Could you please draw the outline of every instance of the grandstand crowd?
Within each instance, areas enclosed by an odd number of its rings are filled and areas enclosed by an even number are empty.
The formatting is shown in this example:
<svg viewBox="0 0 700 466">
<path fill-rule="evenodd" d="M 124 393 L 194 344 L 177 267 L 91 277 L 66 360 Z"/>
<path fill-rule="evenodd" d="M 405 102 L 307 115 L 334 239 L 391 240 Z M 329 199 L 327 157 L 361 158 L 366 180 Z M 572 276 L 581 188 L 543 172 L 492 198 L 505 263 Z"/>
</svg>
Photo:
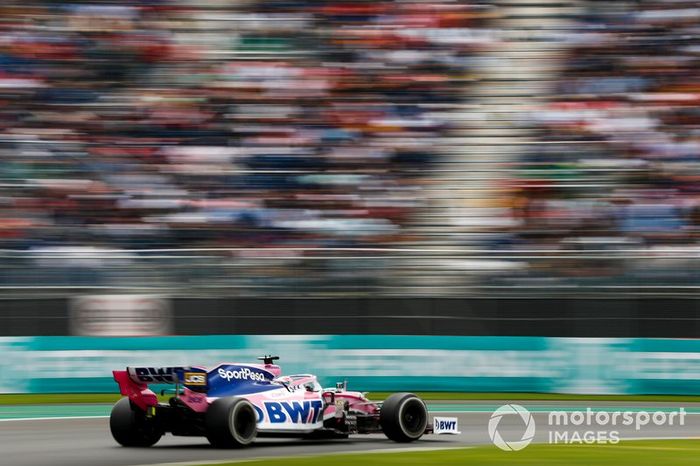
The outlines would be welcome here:
<svg viewBox="0 0 700 466">
<path fill-rule="evenodd" d="M 191 0 L 72 1 L 29 0 L 2 2 L 0 15 L 0 250 L 40 251 L 229 248 L 365 248 L 423 244 L 411 226 L 421 209 L 432 208 L 426 193 L 441 166 L 441 145 L 453 129 L 448 111 L 464 103 L 476 57 L 488 57 L 490 41 L 499 31 L 484 34 L 501 12 L 494 3 L 477 1 Z M 498 250 L 565 250 L 694 247 L 700 234 L 699 169 L 700 143 L 700 10 L 694 1 L 592 1 L 575 2 L 583 12 L 559 37 L 569 54 L 543 106 L 534 107 L 527 119 L 535 123 L 538 143 L 523 149 L 506 190 L 517 225 L 499 232 Z M 528 269 L 527 274 L 618 276 L 624 264 L 577 267 L 562 261 Z M 294 266 L 268 273 L 295 274 Z"/>
<path fill-rule="evenodd" d="M 460 36 L 485 14 L 481 6 L 443 0 L 424 2 L 378 1 L 179 1 L 59 2 L 31 0 L 0 6 L 0 134 L 2 197 L 0 248 L 18 248 L 100 244 L 123 248 L 353 246 L 402 241 L 402 227 L 421 200 L 421 187 L 435 161 L 435 152 L 448 123 L 431 111 L 460 101 L 465 59 L 474 45 Z"/>
<path fill-rule="evenodd" d="M 539 125 L 541 144 L 523 154 L 517 186 L 516 204 L 520 222 L 512 238 L 519 247 L 568 251 L 607 250 L 614 251 L 635 250 L 660 258 L 677 252 L 689 260 L 697 255 L 700 235 L 700 10 L 696 1 L 641 1 L 589 2 L 567 39 L 572 45 L 567 59 L 546 106 L 533 112 L 531 116 Z M 677 283 L 697 282 L 697 261 L 677 259 L 666 261 L 632 260 L 621 262 L 602 261 L 599 266 L 572 267 L 570 262 L 560 262 L 560 267 L 553 268 L 556 274 L 600 278 L 649 275 L 657 267 L 658 277 Z"/>
</svg>

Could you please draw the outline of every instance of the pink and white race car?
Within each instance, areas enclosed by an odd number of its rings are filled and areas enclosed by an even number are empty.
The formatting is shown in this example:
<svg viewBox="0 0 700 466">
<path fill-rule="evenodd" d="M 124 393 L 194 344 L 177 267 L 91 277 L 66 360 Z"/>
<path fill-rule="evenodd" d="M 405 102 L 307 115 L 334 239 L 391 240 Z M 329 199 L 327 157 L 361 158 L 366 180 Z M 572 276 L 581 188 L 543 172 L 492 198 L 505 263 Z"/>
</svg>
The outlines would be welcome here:
<svg viewBox="0 0 700 466">
<path fill-rule="evenodd" d="M 371 402 L 360 392 L 347 391 L 347 383 L 339 383 L 335 388 L 322 388 L 314 375 L 306 374 L 282 376 L 280 367 L 273 362 L 279 357 L 264 356 L 261 364 L 224 363 L 210 369 L 202 367 L 129 367 L 125 370 L 112 372 L 124 397 L 113 406 L 110 418 L 110 426 L 113 437 L 119 444 L 129 447 L 153 446 L 166 432 L 179 436 L 205 436 L 213 446 L 224 448 L 242 447 L 251 444 L 257 436 L 284 436 L 345 438 L 350 434 L 384 433 L 389 439 L 399 442 L 411 442 L 432 431 L 425 403 L 415 395 L 408 393 L 395 393 L 383 402 Z M 174 384 L 173 395 L 167 403 L 158 402 L 157 396 L 146 385 L 163 383 Z"/>
</svg>

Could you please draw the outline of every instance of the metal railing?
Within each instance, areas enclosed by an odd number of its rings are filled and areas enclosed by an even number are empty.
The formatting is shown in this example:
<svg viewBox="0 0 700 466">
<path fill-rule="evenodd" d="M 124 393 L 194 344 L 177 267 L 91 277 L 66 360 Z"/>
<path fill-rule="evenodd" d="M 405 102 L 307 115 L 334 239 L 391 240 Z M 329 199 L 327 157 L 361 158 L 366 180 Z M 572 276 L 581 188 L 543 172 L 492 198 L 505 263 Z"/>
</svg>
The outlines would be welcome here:
<svg viewBox="0 0 700 466">
<path fill-rule="evenodd" d="M 306 296 L 333 297 L 344 296 L 513 297 L 550 297 L 578 295 L 634 295 L 695 296 L 700 290 L 700 248 L 636 249 L 594 249 L 582 251 L 545 250 L 499 251 L 450 248 L 210 248 L 192 249 L 81 250 L 24 251 L 0 250 L 0 295 L 16 297 L 70 295 L 95 291 L 160 293 L 175 296 Z"/>
</svg>

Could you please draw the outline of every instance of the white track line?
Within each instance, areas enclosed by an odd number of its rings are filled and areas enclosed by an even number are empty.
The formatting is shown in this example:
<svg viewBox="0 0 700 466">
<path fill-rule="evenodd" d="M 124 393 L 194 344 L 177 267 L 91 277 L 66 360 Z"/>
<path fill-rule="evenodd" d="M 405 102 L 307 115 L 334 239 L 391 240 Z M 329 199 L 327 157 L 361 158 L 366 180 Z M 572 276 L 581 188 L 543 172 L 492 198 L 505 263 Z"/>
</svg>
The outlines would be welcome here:
<svg viewBox="0 0 700 466">
<path fill-rule="evenodd" d="M 109 415 L 99 415 L 95 416 L 59 416 L 51 417 L 53 416 L 40 417 L 12 418 L 0 419 L 0 422 L 29 421 L 61 420 L 82 419 L 92 419 L 109 418 Z M 458 414 L 481 413 L 481 411 L 466 412 L 460 411 L 432 411 L 428 414 Z M 483 413 L 492 413 L 492 411 L 483 411 Z M 700 413 L 686 413 L 689 414 L 700 414 Z"/>
<path fill-rule="evenodd" d="M 100 419 L 109 418 L 109 415 L 101 415 L 97 416 L 57 416 L 53 417 L 49 416 L 45 417 L 38 417 L 16 418 L 12 418 L 0 419 L 0 422 L 13 422 L 17 421 L 21 422 L 26 421 L 40 421 L 61 420 L 84 419 Z M 461 412 L 453 412 L 441 411 L 435 414 L 458 414 Z"/>
</svg>

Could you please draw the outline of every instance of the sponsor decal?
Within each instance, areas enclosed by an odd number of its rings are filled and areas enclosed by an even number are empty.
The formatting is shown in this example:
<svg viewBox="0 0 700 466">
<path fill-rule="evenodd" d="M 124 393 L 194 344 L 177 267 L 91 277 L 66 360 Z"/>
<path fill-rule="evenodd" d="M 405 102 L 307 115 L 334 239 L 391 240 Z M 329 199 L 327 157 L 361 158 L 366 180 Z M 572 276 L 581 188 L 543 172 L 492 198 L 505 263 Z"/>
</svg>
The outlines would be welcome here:
<svg viewBox="0 0 700 466">
<path fill-rule="evenodd" d="M 130 374 L 132 379 L 136 378 L 139 382 L 150 383 L 156 382 L 167 383 L 177 383 L 177 377 L 176 372 L 182 370 L 182 367 L 136 367 L 134 368 L 128 368 Z"/>
<path fill-rule="evenodd" d="M 435 434 L 459 434 L 462 433 L 458 431 L 458 418 L 452 417 L 434 417 L 433 428 Z"/>
<path fill-rule="evenodd" d="M 289 392 L 287 391 L 282 387 L 278 389 L 273 391 L 265 392 L 265 397 L 271 399 L 277 399 L 282 398 L 286 399 L 289 395 Z"/>
<path fill-rule="evenodd" d="M 266 381 L 265 375 L 261 372 L 254 371 L 247 367 L 242 367 L 237 370 L 226 370 L 220 367 L 217 371 L 220 377 L 230 382 L 232 379 L 239 380 Z"/>
<path fill-rule="evenodd" d="M 321 400 L 306 400 L 304 401 L 270 402 L 264 403 L 266 413 L 270 423 L 277 424 L 289 422 L 294 423 L 317 423 L 319 418 L 322 413 L 323 403 Z"/>
<path fill-rule="evenodd" d="M 201 386 L 205 386 L 207 383 L 206 377 L 206 373 L 196 372 L 184 372 L 184 382 L 186 385 Z"/>
<path fill-rule="evenodd" d="M 193 404 L 200 404 L 206 402 L 206 397 L 203 395 L 198 394 L 190 393 L 188 397 L 189 402 Z"/>
</svg>

